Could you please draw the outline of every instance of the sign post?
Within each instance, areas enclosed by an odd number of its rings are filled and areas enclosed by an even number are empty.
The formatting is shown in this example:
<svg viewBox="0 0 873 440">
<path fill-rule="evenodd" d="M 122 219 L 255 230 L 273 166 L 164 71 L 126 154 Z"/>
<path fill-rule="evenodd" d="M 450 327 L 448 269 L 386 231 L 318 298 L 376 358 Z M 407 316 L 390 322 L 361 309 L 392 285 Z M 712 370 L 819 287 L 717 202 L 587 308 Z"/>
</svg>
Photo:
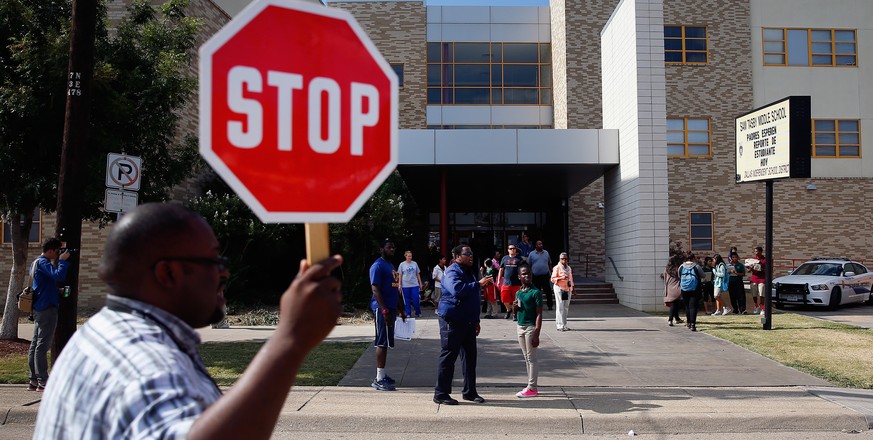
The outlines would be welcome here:
<svg viewBox="0 0 873 440">
<path fill-rule="evenodd" d="M 200 153 L 218 174 L 263 222 L 307 224 L 307 258 L 312 262 L 328 256 L 328 223 L 348 222 L 396 167 L 398 134 L 398 78 L 355 19 L 344 10 L 293 0 L 256 0 L 231 21 L 200 48 Z"/>
<path fill-rule="evenodd" d="M 115 153 L 108 153 L 107 158 L 107 164 L 105 182 L 106 186 L 104 204 L 104 210 L 108 212 L 116 212 L 120 216 L 136 207 L 138 203 L 138 191 L 141 187 L 142 177 L 142 159 L 138 157 Z"/>
<path fill-rule="evenodd" d="M 765 254 L 767 261 L 765 268 L 764 302 L 765 312 L 761 327 L 765 330 L 772 330 L 772 269 L 773 255 L 772 251 L 773 233 L 773 180 L 784 178 L 809 178 L 811 174 L 811 113 L 809 96 L 792 96 L 752 111 L 736 118 L 736 183 L 765 181 Z"/>
</svg>

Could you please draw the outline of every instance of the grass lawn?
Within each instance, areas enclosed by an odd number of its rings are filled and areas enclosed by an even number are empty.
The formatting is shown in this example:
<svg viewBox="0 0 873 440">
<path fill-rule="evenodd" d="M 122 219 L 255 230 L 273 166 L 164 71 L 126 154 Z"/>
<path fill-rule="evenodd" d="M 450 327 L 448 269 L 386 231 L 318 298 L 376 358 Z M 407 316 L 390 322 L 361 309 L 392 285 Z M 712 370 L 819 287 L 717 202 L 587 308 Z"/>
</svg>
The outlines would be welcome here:
<svg viewBox="0 0 873 440">
<path fill-rule="evenodd" d="M 296 381 L 296 385 L 319 386 L 335 386 L 351 368 L 369 344 L 365 342 L 356 343 L 342 342 L 325 342 L 312 351 L 303 364 Z M 248 365 L 263 343 L 264 342 L 240 342 L 206 343 L 201 345 L 200 350 L 201 356 L 209 372 L 220 386 L 231 386 Z M 26 354 L 10 354 L 5 356 L 0 356 L 0 383 L 9 384 L 26 384 L 29 377 Z"/>
<path fill-rule="evenodd" d="M 5 384 L 24 384 L 28 383 L 29 371 L 27 361 L 27 354 L 8 354 L 10 355 L 0 356 L 0 383 Z"/>
<path fill-rule="evenodd" d="M 312 351 L 306 359 L 297 377 L 295 384 L 303 386 L 335 386 L 353 366 L 369 344 L 365 342 L 354 343 L 346 342 L 325 342 Z M 218 384 L 222 386 L 228 386 L 233 384 L 248 365 L 262 345 L 262 341 L 254 342 L 240 342 L 206 343 L 201 345 L 200 354 L 209 372 Z"/>
<path fill-rule="evenodd" d="M 873 330 L 819 319 L 791 313 L 775 312 L 773 316 L 771 331 L 762 330 L 761 315 L 698 316 L 698 330 L 731 342 L 788 366 L 845 387 L 873 389 Z"/>
</svg>

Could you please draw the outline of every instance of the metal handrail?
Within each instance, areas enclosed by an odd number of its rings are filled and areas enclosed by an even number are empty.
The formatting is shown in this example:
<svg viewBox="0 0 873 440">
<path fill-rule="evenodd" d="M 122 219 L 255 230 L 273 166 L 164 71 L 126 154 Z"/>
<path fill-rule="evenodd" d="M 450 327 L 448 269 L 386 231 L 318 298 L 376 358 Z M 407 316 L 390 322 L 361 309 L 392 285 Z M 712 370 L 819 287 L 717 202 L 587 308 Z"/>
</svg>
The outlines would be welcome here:
<svg viewBox="0 0 873 440">
<path fill-rule="evenodd" d="M 612 265 L 617 277 L 618 277 L 622 282 L 624 278 L 620 275 L 617 269 L 617 267 L 612 258 L 613 257 L 607 256 L 606 257 Z"/>
</svg>

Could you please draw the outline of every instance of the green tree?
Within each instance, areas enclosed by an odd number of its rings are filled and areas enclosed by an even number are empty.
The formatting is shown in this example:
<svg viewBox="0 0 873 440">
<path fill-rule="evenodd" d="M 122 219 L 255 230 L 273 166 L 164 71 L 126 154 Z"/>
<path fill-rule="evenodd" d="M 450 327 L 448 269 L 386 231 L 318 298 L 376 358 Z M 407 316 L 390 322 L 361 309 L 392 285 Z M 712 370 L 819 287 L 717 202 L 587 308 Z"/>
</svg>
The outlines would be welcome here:
<svg viewBox="0 0 873 440">
<path fill-rule="evenodd" d="M 275 305 L 295 275 L 299 260 L 305 257 L 304 231 L 302 225 L 263 224 L 245 204 L 216 178 L 203 188 L 206 194 L 193 200 L 189 205 L 210 223 L 220 243 L 223 253 L 229 260 L 231 276 L 225 290 L 228 300 L 249 303 L 263 302 Z M 401 246 L 410 240 L 411 234 L 407 226 L 414 204 L 402 179 L 397 173 L 392 173 L 371 198 L 347 224 L 330 224 L 331 253 L 341 253 L 345 259 L 340 272 L 346 304 L 357 306 L 365 305 L 370 299 L 369 267 L 378 255 L 378 243 L 388 236 Z"/>
<path fill-rule="evenodd" d="M 369 277 L 369 267 L 378 256 L 379 243 L 386 238 L 391 238 L 400 249 L 404 249 L 406 243 L 411 241 L 412 232 L 409 228 L 408 219 L 414 215 L 415 203 L 399 173 L 393 172 L 353 218 L 347 224 L 330 224 L 331 253 L 341 253 L 344 257 L 342 268 L 343 291 L 347 293 L 346 302 L 355 305 L 367 304 L 371 296 Z"/>
<path fill-rule="evenodd" d="M 288 286 L 296 272 L 297 262 L 304 257 L 303 227 L 296 224 L 264 224 L 255 215 L 230 189 L 221 184 L 215 184 L 200 197 L 193 199 L 189 205 L 209 222 L 221 245 L 221 254 L 228 258 L 230 277 L 224 288 L 227 301 L 251 304 L 259 302 L 278 304 L 278 299 Z"/>
<path fill-rule="evenodd" d="M 109 152 L 121 152 L 142 157 L 144 165 L 140 202 L 166 200 L 169 190 L 191 172 L 196 160 L 196 140 L 191 136 L 178 140 L 177 127 L 181 111 L 193 95 L 196 83 L 190 72 L 195 37 L 201 25 L 200 20 L 185 15 L 188 0 L 169 0 L 157 11 L 145 0 L 135 0 L 110 37 L 104 6 L 100 7 L 97 32 L 92 111 L 88 151 L 88 179 L 82 198 L 86 219 L 105 222 L 111 219 L 102 209 L 105 156 Z M 55 209 L 64 116 L 71 7 L 70 0 L 4 0 L 0 5 L 0 177 L 0 215 L 11 232 L 13 261 L 0 335 L 0 339 L 17 338 L 17 312 L 14 295 L 23 287 L 27 262 L 27 238 L 31 228 L 30 216 L 37 207 L 50 212 Z"/>
</svg>

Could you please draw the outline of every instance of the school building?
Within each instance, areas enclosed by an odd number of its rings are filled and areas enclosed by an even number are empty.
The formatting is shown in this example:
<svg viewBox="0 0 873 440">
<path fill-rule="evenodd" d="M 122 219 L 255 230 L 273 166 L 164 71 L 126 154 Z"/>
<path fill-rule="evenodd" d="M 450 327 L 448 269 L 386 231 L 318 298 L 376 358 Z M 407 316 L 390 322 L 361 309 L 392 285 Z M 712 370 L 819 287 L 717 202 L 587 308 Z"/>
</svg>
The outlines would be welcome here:
<svg viewBox="0 0 873 440">
<path fill-rule="evenodd" d="M 764 183 L 735 184 L 735 117 L 791 95 L 811 96 L 812 178 L 777 180 L 774 186 L 774 255 L 777 267 L 818 255 L 843 256 L 863 261 L 873 259 L 866 200 L 873 187 L 873 157 L 863 154 L 862 132 L 873 130 L 873 6 L 869 0 L 551 0 L 548 6 L 436 6 L 420 1 L 328 1 L 353 14 L 400 77 L 400 173 L 429 219 L 430 237 L 421 237 L 443 246 L 466 242 L 482 255 L 516 242 L 525 230 L 533 240 L 542 239 L 552 255 L 567 250 L 576 273 L 612 282 L 622 304 L 641 310 L 663 309 L 663 284 L 659 278 L 672 243 L 702 254 L 724 253 L 734 245 L 745 259 L 756 245 L 764 245 Z M 82 296 L 104 293 L 82 283 Z M 2 245 L 0 262 L 8 258 L 8 245 Z"/>
</svg>

